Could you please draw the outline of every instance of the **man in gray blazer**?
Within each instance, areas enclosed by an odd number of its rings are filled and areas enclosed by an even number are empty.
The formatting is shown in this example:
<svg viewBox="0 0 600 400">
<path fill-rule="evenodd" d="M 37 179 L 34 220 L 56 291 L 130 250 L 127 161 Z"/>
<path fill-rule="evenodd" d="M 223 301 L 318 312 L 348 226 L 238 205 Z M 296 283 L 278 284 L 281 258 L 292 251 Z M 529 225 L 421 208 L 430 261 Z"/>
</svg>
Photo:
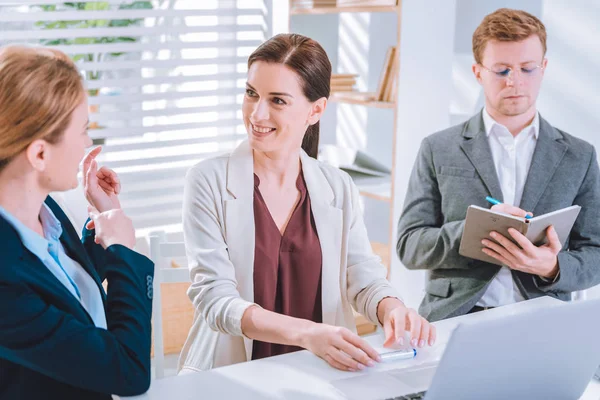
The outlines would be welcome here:
<svg viewBox="0 0 600 400">
<path fill-rule="evenodd" d="M 411 175 L 403 212 L 399 221 L 397 251 L 402 262 L 408 269 L 424 269 L 429 271 L 425 297 L 418 311 L 429 320 L 433 321 L 546 295 L 565 300 L 569 299 L 571 292 L 588 288 L 600 282 L 600 174 L 593 146 L 552 126 L 538 114 L 535 104 L 546 65 L 546 34 L 544 26 L 537 18 L 523 11 L 500 9 L 486 17 L 474 33 L 473 46 L 475 61 L 473 71 L 485 94 L 485 108 L 466 122 L 429 136 L 423 141 Z M 523 217 L 527 211 L 539 215 L 575 204 L 583 207 L 563 249 L 552 227 L 547 230 L 548 244 L 536 247 L 517 231 L 510 233 L 520 246 L 499 235 L 482 242 L 482 250 L 503 263 L 503 267 L 461 256 L 458 252 L 468 205 L 486 206 L 486 195 L 504 202 L 495 209 Z"/>
</svg>

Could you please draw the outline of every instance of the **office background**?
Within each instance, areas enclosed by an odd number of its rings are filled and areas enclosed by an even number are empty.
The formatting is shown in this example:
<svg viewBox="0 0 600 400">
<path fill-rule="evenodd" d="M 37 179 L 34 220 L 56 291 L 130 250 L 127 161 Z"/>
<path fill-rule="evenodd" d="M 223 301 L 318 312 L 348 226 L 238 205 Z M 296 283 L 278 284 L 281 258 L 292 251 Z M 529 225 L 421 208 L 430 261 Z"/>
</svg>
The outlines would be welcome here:
<svg viewBox="0 0 600 400">
<path fill-rule="evenodd" d="M 277 33 L 292 31 L 308 35 L 322 42 L 338 72 L 357 72 L 357 91 L 373 91 L 377 87 L 387 48 L 396 43 L 397 16 L 389 13 L 350 13 L 290 17 L 289 0 L 178 0 L 75 2 L 75 7 L 58 0 L 45 0 L 46 8 L 35 7 L 36 1 L 0 1 L 0 44 L 23 42 L 52 45 L 77 55 L 94 54 L 90 59 L 78 59 L 88 78 L 88 87 L 97 91 L 90 99 L 92 122 L 99 126 L 91 134 L 106 147 L 101 161 L 116 169 L 124 180 L 123 205 L 137 224 L 140 250 L 148 252 L 147 235 L 154 231 L 164 231 L 172 238 L 180 238 L 181 200 L 185 170 L 199 160 L 233 148 L 245 135 L 240 112 L 247 56 L 259 43 Z M 403 0 L 400 22 L 400 57 L 396 119 L 390 110 L 331 102 L 321 126 L 322 143 L 363 149 L 383 163 L 396 168 L 392 207 L 383 207 L 380 201 L 367 197 L 363 199 L 366 221 L 371 241 L 386 243 L 391 266 L 390 278 L 410 307 L 417 307 L 423 295 L 425 272 L 405 270 L 394 253 L 395 234 L 389 239 L 389 222 L 398 220 L 413 161 L 423 137 L 469 118 L 483 106 L 482 92 L 471 72 L 471 35 L 484 16 L 500 7 L 521 8 L 541 18 L 548 30 L 548 66 L 538 103 L 539 111 L 552 124 L 600 147 L 600 2 L 596 0 Z M 86 216 L 85 201 L 80 190 L 58 196 L 76 225 L 81 226 Z M 90 37 L 106 37 L 115 32 L 131 40 L 120 42 L 94 42 Z M 68 19 L 100 23 L 57 26 L 51 24 Z M 599 287 L 589 290 L 590 295 L 600 295 Z M 395 134 L 396 148 L 389 146 Z M 101 70 L 101 76 L 86 73 Z M 64 27 L 66 34 L 55 32 Z"/>
</svg>

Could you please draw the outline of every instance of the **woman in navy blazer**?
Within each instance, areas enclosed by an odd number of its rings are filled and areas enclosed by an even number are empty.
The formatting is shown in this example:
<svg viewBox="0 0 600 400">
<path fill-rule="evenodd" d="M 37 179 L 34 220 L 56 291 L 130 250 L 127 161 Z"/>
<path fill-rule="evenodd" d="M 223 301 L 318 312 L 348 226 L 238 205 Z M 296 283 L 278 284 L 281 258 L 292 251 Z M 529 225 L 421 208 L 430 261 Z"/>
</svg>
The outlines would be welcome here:
<svg viewBox="0 0 600 400">
<path fill-rule="evenodd" d="M 87 102 L 82 80 L 75 66 L 64 54 L 54 50 L 16 46 L 0 48 L 0 255 L 0 399 L 111 399 L 111 394 L 136 395 L 145 392 L 150 383 L 151 316 L 153 265 L 147 258 L 131 250 L 136 242 L 132 222 L 123 214 L 117 197 L 120 187 L 117 175 L 105 168 L 98 169 L 95 158 L 100 149 L 93 150 L 84 161 L 84 183 L 91 219 L 85 226 L 82 241 L 60 207 L 47 195 L 51 192 L 72 189 L 78 185 L 77 175 L 80 163 L 91 140 L 87 134 Z M 106 279 L 109 285 L 106 294 L 100 283 Z"/>
</svg>

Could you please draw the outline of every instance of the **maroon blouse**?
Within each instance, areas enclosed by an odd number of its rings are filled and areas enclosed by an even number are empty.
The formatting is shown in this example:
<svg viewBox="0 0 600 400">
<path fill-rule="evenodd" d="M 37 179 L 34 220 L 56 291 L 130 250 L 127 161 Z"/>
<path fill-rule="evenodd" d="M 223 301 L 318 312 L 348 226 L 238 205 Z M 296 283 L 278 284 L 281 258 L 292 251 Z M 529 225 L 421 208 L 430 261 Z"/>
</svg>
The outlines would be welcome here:
<svg viewBox="0 0 600 400">
<path fill-rule="evenodd" d="M 322 253 L 311 208 L 310 200 L 302 172 L 297 177 L 296 185 L 301 195 L 282 236 L 273 219 L 259 190 L 260 179 L 254 174 L 254 182 L 255 252 L 253 281 L 254 285 L 254 301 L 267 310 L 290 316 L 314 321 L 318 323 L 322 322 L 321 281 Z M 300 347 L 262 342 L 254 340 L 252 358 L 253 360 L 301 350 Z"/>
</svg>

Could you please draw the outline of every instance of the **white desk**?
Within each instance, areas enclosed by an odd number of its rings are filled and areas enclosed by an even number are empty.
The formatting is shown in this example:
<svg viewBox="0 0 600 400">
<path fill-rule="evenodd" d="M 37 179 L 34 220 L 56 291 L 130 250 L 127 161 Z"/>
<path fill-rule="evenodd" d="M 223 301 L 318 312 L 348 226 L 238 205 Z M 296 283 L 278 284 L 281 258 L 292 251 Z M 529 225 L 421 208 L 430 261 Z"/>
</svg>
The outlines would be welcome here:
<svg viewBox="0 0 600 400">
<path fill-rule="evenodd" d="M 338 371 L 330 367 L 323 361 L 308 351 L 302 351 L 285 355 L 220 368 L 209 371 L 178 376 L 153 381 L 149 391 L 144 395 L 128 399 L 167 400 L 241 399 L 245 400 L 258 399 L 315 399 L 319 400 L 332 399 L 340 400 L 344 397 L 329 383 L 338 379 L 392 369 L 412 369 L 424 363 L 428 364 L 438 362 L 444 350 L 450 334 L 459 322 L 475 319 L 494 318 L 527 310 L 555 305 L 560 301 L 545 297 L 512 305 L 437 322 L 438 340 L 433 347 L 420 350 L 416 358 L 412 360 L 396 362 L 392 364 L 380 364 L 368 370 L 354 373 Z M 581 400 L 600 400 L 600 382 L 592 381 Z M 373 335 L 366 339 L 373 344 L 380 346 L 383 340 L 381 335 Z"/>
</svg>

